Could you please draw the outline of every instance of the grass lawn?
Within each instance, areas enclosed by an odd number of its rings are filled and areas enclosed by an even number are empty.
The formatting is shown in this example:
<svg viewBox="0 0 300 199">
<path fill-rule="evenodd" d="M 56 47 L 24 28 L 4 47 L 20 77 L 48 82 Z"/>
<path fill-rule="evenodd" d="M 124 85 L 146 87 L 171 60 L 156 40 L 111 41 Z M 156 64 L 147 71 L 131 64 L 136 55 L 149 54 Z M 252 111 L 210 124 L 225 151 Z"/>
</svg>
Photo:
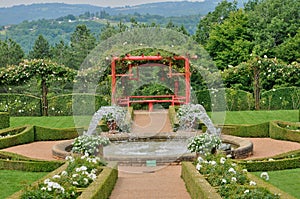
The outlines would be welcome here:
<svg viewBox="0 0 300 199">
<path fill-rule="evenodd" d="M 0 193 L 1 198 L 5 198 L 20 190 L 31 183 L 39 179 L 49 173 L 45 172 L 30 172 L 11 170 L 0 170 L 0 188 L 1 186 Z"/>
<path fill-rule="evenodd" d="M 300 199 L 300 168 L 296 168 L 298 169 L 283 170 L 275 171 L 269 171 L 268 173 L 270 178 L 268 182 L 272 184 L 282 190 L 286 192 L 295 197 Z M 252 174 L 254 174 L 259 177 L 261 173 L 262 172 L 255 172 Z"/>
<path fill-rule="evenodd" d="M 225 124 L 257 124 L 274 120 L 288 121 L 295 122 L 299 121 L 299 110 L 277 110 L 275 111 L 230 111 L 226 112 L 225 119 Z M 10 123 L 11 127 L 16 127 L 28 124 L 46 127 L 61 128 L 74 127 L 76 122 L 78 128 L 79 127 L 84 126 L 88 127 L 91 119 L 91 116 L 53 116 L 49 117 L 10 117 Z M 212 114 L 217 118 L 221 118 L 225 114 L 216 112 Z"/>
<path fill-rule="evenodd" d="M 299 110 L 276 110 L 274 111 L 230 111 L 226 112 L 225 123 L 226 124 L 257 124 L 267 122 L 274 120 L 288 121 L 293 122 L 298 122 L 299 120 Z M 222 113 L 215 112 L 217 113 L 213 113 L 218 117 L 219 114 L 221 118 Z"/>
</svg>

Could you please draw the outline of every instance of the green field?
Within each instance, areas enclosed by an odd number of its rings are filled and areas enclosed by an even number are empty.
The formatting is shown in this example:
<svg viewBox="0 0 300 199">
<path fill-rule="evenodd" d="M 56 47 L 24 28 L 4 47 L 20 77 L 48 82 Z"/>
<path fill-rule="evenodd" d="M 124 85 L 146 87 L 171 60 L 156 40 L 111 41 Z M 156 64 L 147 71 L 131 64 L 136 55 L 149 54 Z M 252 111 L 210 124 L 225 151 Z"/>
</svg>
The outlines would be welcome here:
<svg viewBox="0 0 300 199">
<path fill-rule="evenodd" d="M 1 186 L 0 193 L 1 198 L 5 198 L 20 190 L 26 186 L 39 179 L 47 174 L 46 172 L 29 172 L 13 170 L 0 170 L 0 188 Z"/>
<path fill-rule="evenodd" d="M 268 174 L 270 178 L 268 182 L 279 188 L 287 193 L 288 193 L 293 196 L 300 199 L 300 168 L 296 168 L 298 169 L 283 170 L 275 171 L 269 171 Z M 260 177 L 261 172 L 254 172 L 253 174 L 259 177 Z"/>
<path fill-rule="evenodd" d="M 220 118 L 217 120 L 224 120 L 225 115 L 225 124 L 257 124 L 266 122 L 274 120 L 288 121 L 295 122 L 299 121 L 299 110 L 277 110 L 275 111 L 238 111 L 226 112 L 226 114 L 215 112 L 217 113 L 213 113 L 215 118 Z M 11 117 L 10 122 L 10 127 L 15 127 L 24 125 L 28 124 L 33 125 L 56 128 L 75 127 L 88 126 L 91 120 L 91 116 L 54 116 L 52 117 Z"/>
</svg>

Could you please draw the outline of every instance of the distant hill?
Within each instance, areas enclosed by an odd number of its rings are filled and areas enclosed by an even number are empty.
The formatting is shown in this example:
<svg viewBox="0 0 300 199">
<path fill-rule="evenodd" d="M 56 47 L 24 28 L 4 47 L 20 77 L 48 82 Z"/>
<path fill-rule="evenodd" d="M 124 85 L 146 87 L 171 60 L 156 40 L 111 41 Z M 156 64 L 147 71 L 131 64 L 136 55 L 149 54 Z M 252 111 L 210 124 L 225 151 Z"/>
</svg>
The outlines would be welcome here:
<svg viewBox="0 0 300 199">
<path fill-rule="evenodd" d="M 168 2 L 154 3 L 144 4 L 133 6 L 118 7 L 114 8 L 108 7 L 101 7 L 84 4 L 77 4 L 51 3 L 37 4 L 25 5 L 21 5 L 5 8 L 0 8 L 0 26 L 12 24 L 17 24 L 25 20 L 32 21 L 30 20 L 47 19 L 54 19 L 71 14 L 77 16 L 86 12 L 97 13 L 104 11 L 110 15 L 127 14 L 131 14 L 138 13 L 143 14 L 158 15 L 166 17 L 175 16 L 199 15 L 204 15 L 211 11 L 213 11 L 215 7 L 221 0 L 206 0 L 202 2 L 192 2 L 188 1 L 174 2 Z M 240 6 L 246 0 L 238 0 Z M 230 1 L 234 0 L 227 0 Z"/>
</svg>

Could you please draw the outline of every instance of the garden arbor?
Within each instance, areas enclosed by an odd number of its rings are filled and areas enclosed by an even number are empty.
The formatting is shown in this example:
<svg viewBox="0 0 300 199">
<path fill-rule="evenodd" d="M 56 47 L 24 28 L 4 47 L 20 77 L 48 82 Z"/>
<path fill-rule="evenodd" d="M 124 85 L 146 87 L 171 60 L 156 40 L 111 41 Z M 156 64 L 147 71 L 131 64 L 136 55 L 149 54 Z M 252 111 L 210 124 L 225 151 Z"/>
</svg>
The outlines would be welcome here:
<svg viewBox="0 0 300 199">
<path fill-rule="evenodd" d="M 171 105 L 186 104 L 190 102 L 190 68 L 189 59 L 184 56 L 177 56 L 175 55 L 166 57 L 159 54 L 152 56 L 148 56 L 142 55 L 138 56 L 134 56 L 127 54 L 123 57 L 113 57 L 111 64 L 111 73 L 112 81 L 111 85 L 112 89 L 112 104 L 123 106 L 130 106 L 134 103 L 144 103 L 148 104 L 149 111 L 153 111 L 153 105 L 157 103 L 170 103 Z M 135 95 L 134 91 L 143 85 L 150 83 L 152 81 L 160 82 L 158 84 L 163 84 L 173 91 L 173 94 L 169 95 Z"/>
</svg>

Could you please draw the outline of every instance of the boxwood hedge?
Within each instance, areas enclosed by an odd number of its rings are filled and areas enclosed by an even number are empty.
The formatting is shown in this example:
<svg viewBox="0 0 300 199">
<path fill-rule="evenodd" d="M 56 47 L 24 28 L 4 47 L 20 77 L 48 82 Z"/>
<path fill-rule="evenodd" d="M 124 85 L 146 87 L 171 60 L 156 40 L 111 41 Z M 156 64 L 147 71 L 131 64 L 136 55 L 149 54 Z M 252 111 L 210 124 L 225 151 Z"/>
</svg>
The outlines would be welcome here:
<svg viewBox="0 0 300 199">
<path fill-rule="evenodd" d="M 8 128 L 10 125 L 10 117 L 8 112 L 0 112 L 0 129 Z"/>
</svg>

